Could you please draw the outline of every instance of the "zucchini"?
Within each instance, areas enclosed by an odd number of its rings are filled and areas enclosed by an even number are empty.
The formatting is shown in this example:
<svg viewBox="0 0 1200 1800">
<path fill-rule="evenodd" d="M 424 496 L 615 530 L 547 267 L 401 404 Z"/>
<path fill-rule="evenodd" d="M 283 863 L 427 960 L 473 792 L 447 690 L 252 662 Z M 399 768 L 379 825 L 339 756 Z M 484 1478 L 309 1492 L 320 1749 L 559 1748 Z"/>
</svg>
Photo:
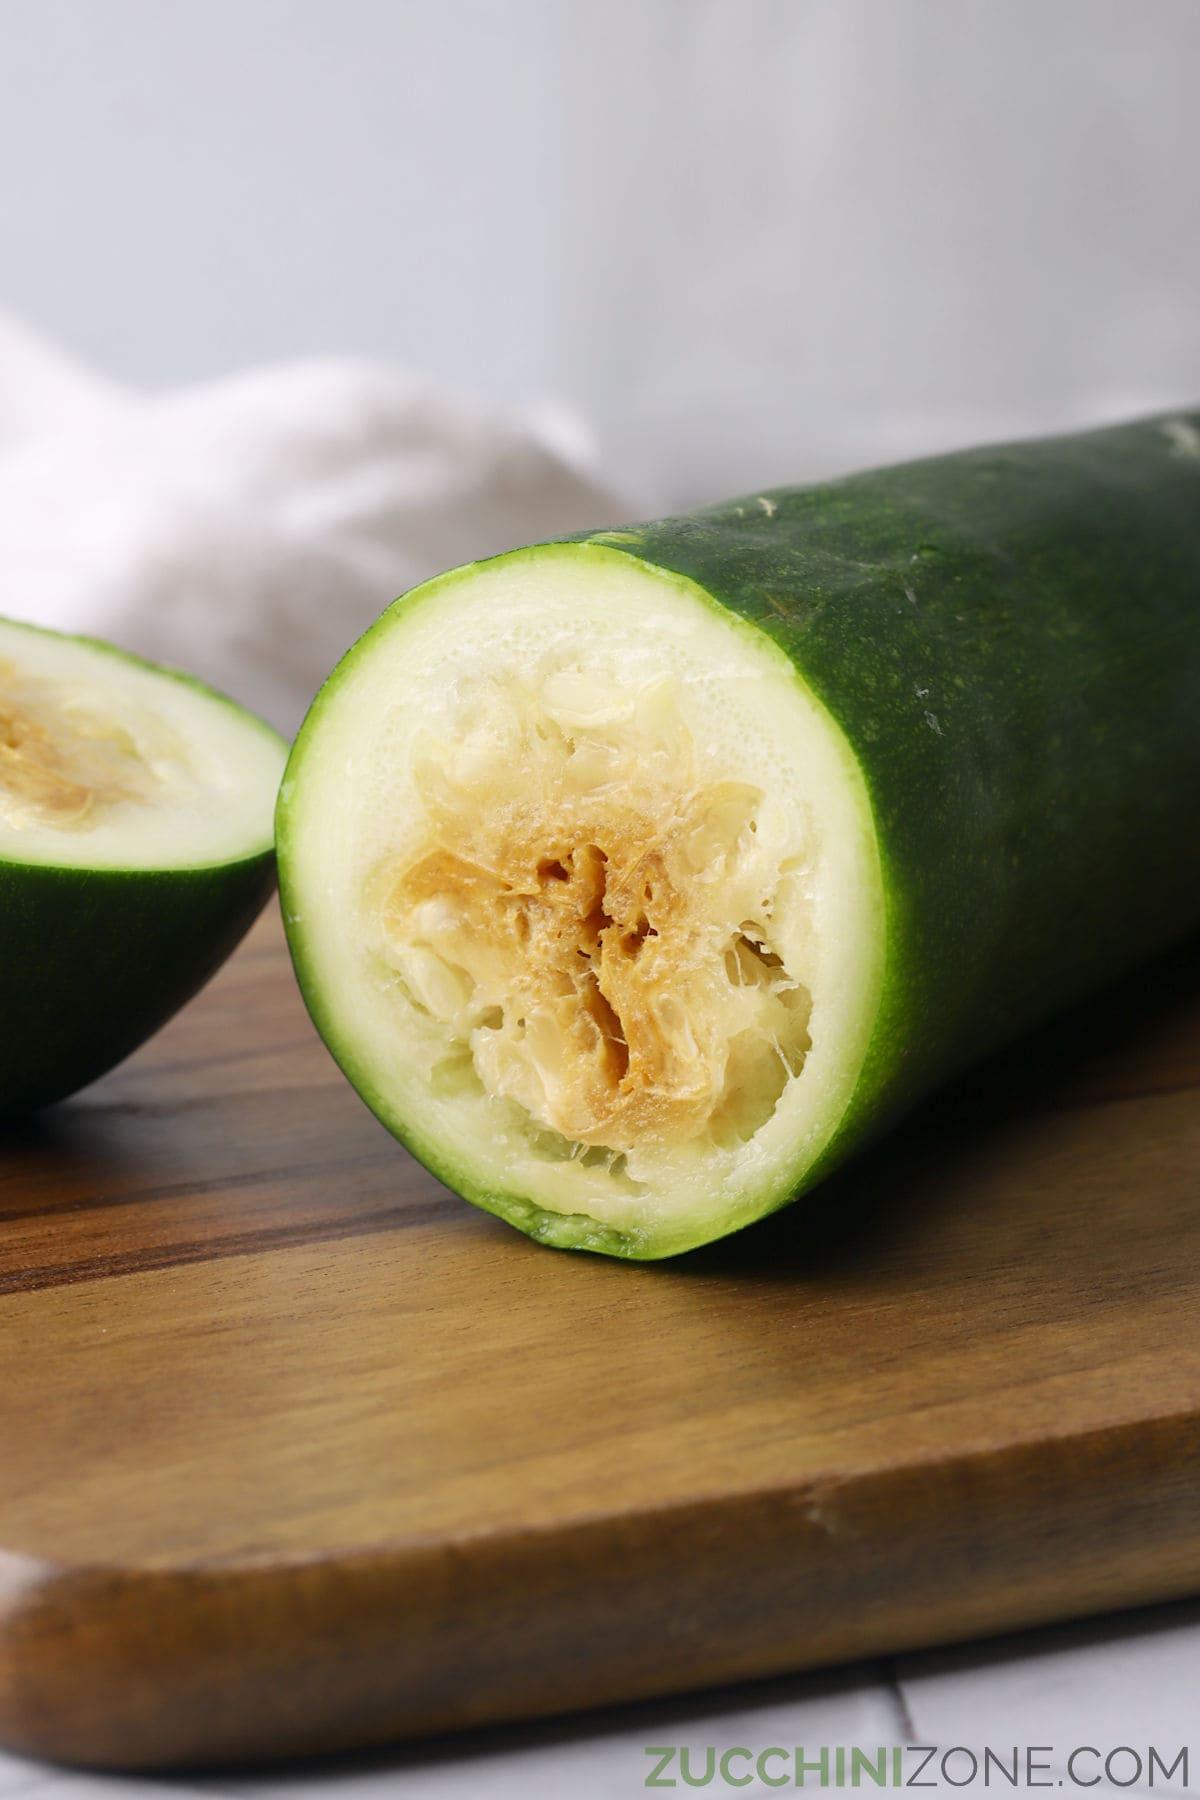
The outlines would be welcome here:
<svg viewBox="0 0 1200 1800">
<path fill-rule="evenodd" d="M 0 619 L 0 1101 L 0 1118 L 16 1118 L 72 1093 L 126 1057 L 196 991 L 236 945 L 274 886 L 272 809 L 287 746 L 267 725 L 198 682 L 99 643 Z"/>
<path fill-rule="evenodd" d="M 1200 415 L 1192 412 L 1061 438 L 958 453 L 800 489 L 779 489 L 677 518 L 520 550 L 437 577 L 395 603 L 339 664 L 307 715 L 281 788 L 277 834 L 285 918 L 301 989 L 330 1050 L 373 1111 L 443 1182 L 543 1242 L 641 1258 L 663 1257 L 724 1235 L 796 1198 L 948 1076 L 1186 931 L 1200 912 Z"/>
</svg>

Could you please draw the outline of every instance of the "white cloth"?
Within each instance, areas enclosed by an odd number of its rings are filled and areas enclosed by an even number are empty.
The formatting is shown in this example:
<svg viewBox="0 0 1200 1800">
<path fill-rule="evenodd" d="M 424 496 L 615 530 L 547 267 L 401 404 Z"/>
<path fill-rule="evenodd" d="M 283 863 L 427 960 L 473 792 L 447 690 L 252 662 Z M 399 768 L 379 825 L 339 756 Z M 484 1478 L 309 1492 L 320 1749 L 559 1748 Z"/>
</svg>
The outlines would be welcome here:
<svg viewBox="0 0 1200 1800">
<path fill-rule="evenodd" d="M 158 396 L 126 393 L 90 375 L 13 323 L 0 319 L 0 614 L 69 631 L 89 633 L 202 676 L 290 732 L 336 659 L 399 592 L 443 568 L 519 544 L 629 516 L 569 451 L 564 422 L 513 422 L 486 415 L 407 374 L 361 362 L 328 360 L 276 367 Z"/>
</svg>

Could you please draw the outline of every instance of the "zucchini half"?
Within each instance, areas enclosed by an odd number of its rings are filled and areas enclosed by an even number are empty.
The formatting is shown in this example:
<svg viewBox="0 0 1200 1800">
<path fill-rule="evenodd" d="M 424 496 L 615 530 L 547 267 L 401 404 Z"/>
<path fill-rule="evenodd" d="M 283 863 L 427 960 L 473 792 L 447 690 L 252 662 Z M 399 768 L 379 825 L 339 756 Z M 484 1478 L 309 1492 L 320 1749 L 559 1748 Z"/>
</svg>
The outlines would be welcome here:
<svg viewBox="0 0 1200 1800">
<path fill-rule="evenodd" d="M 170 1017 L 221 964 L 257 915 L 274 885 L 272 810 L 288 747 L 266 724 L 202 684 L 94 641 L 0 619 L 0 1098 L 0 1119 L 16 1118 L 72 1093 L 120 1061 Z"/>
<path fill-rule="evenodd" d="M 945 1077 L 1186 930 L 1200 912 L 1200 414 L 929 460 L 805 489 L 776 490 L 685 517 L 521 550 L 433 579 L 394 604 L 339 665 L 308 713 L 281 789 L 277 834 L 285 918 L 300 986 L 328 1046 L 371 1109 L 447 1185 L 543 1242 L 641 1258 L 667 1256 L 722 1236 L 794 1199 Z"/>
</svg>

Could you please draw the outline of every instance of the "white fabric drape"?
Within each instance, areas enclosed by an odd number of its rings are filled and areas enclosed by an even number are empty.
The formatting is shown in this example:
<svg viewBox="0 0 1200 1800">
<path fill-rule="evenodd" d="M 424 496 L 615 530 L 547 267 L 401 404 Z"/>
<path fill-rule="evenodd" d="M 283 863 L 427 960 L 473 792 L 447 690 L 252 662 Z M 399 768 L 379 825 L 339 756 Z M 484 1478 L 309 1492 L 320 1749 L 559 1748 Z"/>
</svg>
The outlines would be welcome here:
<svg viewBox="0 0 1200 1800">
<path fill-rule="evenodd" d="M 199 674 L 290 731 L 336 659 L 399 591 L 453 564 L 565 531 L 614 522 L 624 509 L 555 442 L 554 424 L 500 420 L 396 370 L 364 363 L 328 361 L 282 366 L 153 397 L 125 392 L 89 374 L 16 325 L 0 319 L 0 613 L 61 629 L 90 633 Z"/>
</svg>

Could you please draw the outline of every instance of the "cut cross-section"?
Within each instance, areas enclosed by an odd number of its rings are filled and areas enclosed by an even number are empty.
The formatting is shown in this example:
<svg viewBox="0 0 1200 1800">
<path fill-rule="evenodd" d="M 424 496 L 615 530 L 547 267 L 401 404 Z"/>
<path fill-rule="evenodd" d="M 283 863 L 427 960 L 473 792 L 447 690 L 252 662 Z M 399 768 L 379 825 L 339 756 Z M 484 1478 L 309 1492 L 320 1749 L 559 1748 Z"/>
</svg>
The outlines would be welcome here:
<svg viewBox="0 0 1200 1800">
<path fill-rule="evenodd" d="M 797 1163 L 823 1141 L 845 1104 L 868 1036 L 881 976 L 879 873 L 862 779 L 835 726 L 776 648 L 685 583 L 593 543 L 504 558 L 428 585 L 367 636 L 312 713 L 280 803 L 280 846 L 292 947 L 310 1005 L 331 1046 L 381 1117 L 459 1190 L 550 1241 L 655 1256 L 710 1236 L 787 1198 Z"/>
</svg>

